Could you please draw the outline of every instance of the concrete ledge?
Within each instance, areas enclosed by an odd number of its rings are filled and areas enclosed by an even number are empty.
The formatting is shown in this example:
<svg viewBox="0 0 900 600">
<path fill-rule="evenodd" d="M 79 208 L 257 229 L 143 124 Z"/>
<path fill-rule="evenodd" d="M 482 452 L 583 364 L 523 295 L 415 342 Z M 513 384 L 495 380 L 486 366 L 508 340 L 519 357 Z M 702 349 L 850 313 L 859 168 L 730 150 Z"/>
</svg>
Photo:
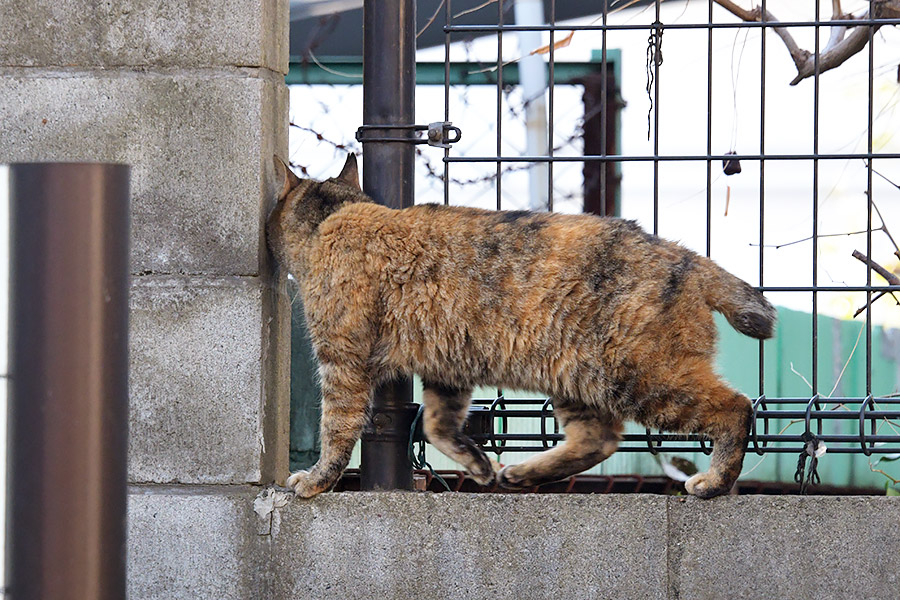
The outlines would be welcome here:
<svg viewBox="0 0 900 600">
<path fill-rule="evenodd" d="M 0 7 L 0 65 L 21 66 L 208 66 L 219 65 L 258 66 L 287 73 L 288 39 L 287 0 L 219 0 L 215 2 L 147 2 L 131 0 L 100 2 L 93 0 L 4 0 Z"/>
<path fill-rule="evenodd" d="M 54 71 L 15 69 L 2 73 L 0 80 L 0 162 L 57 161 L 91 161 L 124 162 L 132 165 L 132 269 L 133 273 L 235 275 L 257 275 L 264 260 L 261 227 L 275 192 L 272 156 L 279 145 L 286 145 L 285 122 L 287 95 L 285 84 L 267 72 L 214 70 L 144 73 L 129 71 Z"/>
<path fill-rule="evenodd" d="M 134 482 L 237 483 L 260 482 L 263 451 L 262 373 L 259 367 L 263 350 L 263 282 L 255 278 L 139 277 L 133 281 L 131 300 L 129 480 Z M 287 447 L 279 448 L 287 456 Z"/>
<path fill-rule="evenodd" d="M 330 493 L 305 502 L 295 500 L 260 517 L 252 508 L 258 488 L 230 486 L 189 487 L 135 486 L 129 496 L 129 598 L 272 598 L 408 599 L 433 598 L 549 599 L 756 598 L 895 599 L 900 569 L 900 501 L 884 497 L 828 497 L 744 496 L 702 501 L 691 498 L 639 495 L 494 495 L 390 493 Z"/>
<path fill-rule="evenodd" d="M 145 600 L 202 599 L 245 600 L 263 597 L 257 593 L 267 585 L 256 527 L 257 516 L 253 511 L 253 499 L 258 491 L 249 487 L 213 486 L 209 489 L 160 487 L 154 488 L 139 486 L 130 488 L 128 503 L 128 546 L 127 557 L 128 579 L 128 598 Z"/>
<path fill-rule="evenodd" d="M 497 495 L 389 493 L 385 494 L 329 494 L 311 502 L 294 502 L 283 509 L 280 530 L 273 539 L 274 598 L 493 598 L 586 598 L 649 599 L 666 597 L 666 580 L 653 574 L 666 573 L 666 498 L 655 496 Z"/>
<path fill-rule="evenodd" d="M 781 598 L 790 599 L 887 599 L 900 597 L 900 500 L 887 497 L 848 497 L 740 496 L 705 502 L 692 498 L 682 502 L 675 498 L 669 499 L 669 597 L 697 600 Z"/>
</svg>

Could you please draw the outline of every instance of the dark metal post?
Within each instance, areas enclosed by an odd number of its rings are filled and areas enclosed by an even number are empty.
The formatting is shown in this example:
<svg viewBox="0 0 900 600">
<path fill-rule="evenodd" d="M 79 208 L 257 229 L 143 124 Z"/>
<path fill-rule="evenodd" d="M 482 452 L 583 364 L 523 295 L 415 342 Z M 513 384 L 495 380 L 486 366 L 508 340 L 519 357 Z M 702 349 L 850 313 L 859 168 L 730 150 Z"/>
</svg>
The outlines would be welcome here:
<svg viewBox="0 0 900 600">
<path fill-rule="evenodd" d="M 415 53 L 415 0 L 364 0 L 363 117 L 365 125 L 409 125 L 414 123 Z M 376 392 L 372 420 L 362 436 L 361 473 L 361 489 L 412 489 L 412 467 L 407 454 L 410 427 L 415 416 L 416 406 L 412 402 L 411 380 L 404 379 L 379 388 Z M 363 156 L 363 189 L 379 203 L 394 208 L 403 208 L 414 205 L 414 145 L 404 141 L 381 142 L 365 142 Z M 392 136 L 413 138 L 412 130 L 384 130 Z"/>
<path fill-rule="evenodd" d="M 13 164 L 10 189 L 11 237 L 10 287 L 9 452 L 7 495 L 7 568 L 10 598 L 17 600 L 43 599 L 108 600 L 125 598 L 125 545 L 128 361 L 129 221 L 129 166 L 94 164 Z"/>
</svg>

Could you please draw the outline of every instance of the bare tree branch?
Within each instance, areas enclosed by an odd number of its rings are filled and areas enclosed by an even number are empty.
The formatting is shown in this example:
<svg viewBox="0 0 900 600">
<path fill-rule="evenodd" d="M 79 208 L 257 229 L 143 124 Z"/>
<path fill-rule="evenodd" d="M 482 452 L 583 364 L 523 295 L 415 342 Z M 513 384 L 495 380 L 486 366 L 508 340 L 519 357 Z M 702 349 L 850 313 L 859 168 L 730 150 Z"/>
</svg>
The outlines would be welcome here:
<svg viewBox="0 0 900 600">
<path fill-rule="evenodd" d="M 854 250 L 852 254 L 853 257 L 868 265 L 873 270 L 883 277 L 891 285 L 900 285 L 900 279 L 895 275 L 882 266 L 871 260 L 865 255 L 856 250 Z"/>
<path fill-rule="evenodd" d="M 818 63 L 818 73 L 823 73 L 840 65 L 850 57 L 859 52 L 867 45 L 869 38 L 869 27 L 858 26 L 846 36 L 847 25 L 836 25 L 831 28 L 831 35 L 824 49 L 818 54 L 818 62 L 815 54 L 800 48 L 788 30 L 783 27 L 772 27 L 776 34 L 781 38 L 797 68 L 798 74 L 789 84 L 794 86 L 804 79 L 814 75 Z M 900 0 L 870 0 L 870 10 L 860 17 L 855 18 L 851 15 L 842 14 L 839 0 L 833 0 L 832 5 L 833 12 L 832 19 L 842 21 L 855 19 L 860 20 L 895 18 L 900 17 Z M 730 0 L 715 0 L 716 3 L 736 16 L 747 22 L 760 22 L 777 23 L 778 21 L 768 10 L 764 12 L 758 7 L 751 10 L 744 9 Z M 876 24 L 871 26 L 873 33 L 882 26 Z"/>
<path fill-rule="evenodd" d="M 873 261 L 865 255 L 855 249 L 851 255 L 858 260 L 866 264 L 871 269 L 875 271 L 885 279 L 889 285 L 900 285 L 900 279 L 881 265 Z M 869 306 L 886 294 L 889 294 L 896 299 L 893 292 L 888 291 L 880 293 L 855 312 L 852 318 L 855 318 L 865 310 Z"/>
</svg>

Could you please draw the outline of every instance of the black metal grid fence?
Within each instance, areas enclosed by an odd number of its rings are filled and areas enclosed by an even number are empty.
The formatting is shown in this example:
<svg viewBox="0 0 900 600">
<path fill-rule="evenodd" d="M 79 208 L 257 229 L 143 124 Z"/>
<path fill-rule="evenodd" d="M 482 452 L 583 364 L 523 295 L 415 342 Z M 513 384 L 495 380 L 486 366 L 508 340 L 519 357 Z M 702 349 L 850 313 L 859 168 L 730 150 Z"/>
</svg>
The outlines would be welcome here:
<svg viewBox="0 0 900 600">
<path fill-rule="evenodd" d="M 713 8 L 733 3 L 708 1 L 707 22 L 664 24 L 660 18 L 661 1 L 643 2 L 655 17 L 651 24 L 609 24 L 609 11 L 635 2 L 597 2 L 598 20 L 587 25 L 557 25 L 555 0 L 550 2 L 547 25 L 508 25 L 510 0 L 497 0 L 481 5 L 484 24 L 455 24 L 451 0 L 444 2 L 445 68 L 445 121 L 451 121 L 450 82 L 451 44 L 467 35 L 497 36 L 497 59 L 492 71 L 496 81 L 496 154 L 460 157 L 451 147 L 444 150 L 444 201 L 449 204 L 451 172 L 456 165 L 478 163 L 495 165 L 496 209 L 503 209 L 502 186 L 504 171 L 513 165 L 544 163 L 549 171 L 548 210 L 553 210 L 553 168 L 560 162 L 600 163 L 600 193 L 605 195 L 612 166 L 632 161 L 653 164 L 652 232 L 660 232 L 660 164 L 698 161 L 706 164 L 706 255 L 711 255 L 712 223 L 712 183 L 714 170 L 731 161 L 755 162 L 759 169 L 758 289 L 764 292 L 811 295 L 811 395 L 807 397 L 778 397 L 768 392 L 765 377 L 765 344 L 758 343 L 758 390 L 753 401 L 754 417 L 748 451 L 758 453 L 796 453 L 804 447 L 803 433 L 812 433 L 834 453 L 884 454 L 900 452 L 900 398 L 872 395 L 872 302 L 882 295 L 900 291 L 896 277 L 887 285 L 873 285 L 871 270 L 879 267 L 872 257 L 872 234 L 880 229 L 889 234 L 884 224 L 876 228 L 872 215 L 882 217 L 873 201 L 873 160 L 900 160 L 900 154 L 873 150 L 874 95 L 874 48 L 877 29 L 900 24 L 896 14 L 881 15 L 878 2 L 870 2 L 870 11 L 861 18 L 842 14 L 825 21 L 816 2 L 814 20 L 774 22 L 762 0 L 757 20 L 722 21 Z M 647 32 L 647 88 L 651 103 L 652 154 L 625 156 L 606 146 L 607 119 L 602 119 L 601 153 L 581 156 L 554 156 L 554 57 L 568 35 L 589 34 L 600 40 L 602 81 L 607 81 L 608 36 L 625 31 Z M 819 219 L 819 172 L 824 160 L 865 160 L 867 181 L 866 254 L 857 258 L 868 264 L 865 285 L 821 285 L 818 275 Z M 760 75 L 759 94 L 760 117 L 759 144 L 757 151 L 724 154 L 713 152 L 713 32 L 733 29 L 761 30 L 759 62 Z M 820 75 L 832 65 L 822 63 L 822 28 L 844 27 L 868 32 L 862 54 L 868 53 L 866 149 L 858 152 L 821 152 L 819 148 Z M 782 34 L 786 28 L 813 29 L 812 80 L 813 87 L 811 152 L 769 152 L 766 143 L 766 87 L 767 47 L 767 31 Z M 811 285 L 777 286 L 765 284 L 766 219 L 778 219 L 777 208 L 766 206 L 766 163 L 773 161 L 794 161 L 812 164 L 812 228 Z M 661 153 L 660 142 L 660 88 L 668 83 L 661 70 L 664 32 L 672 30 L 699 30 L 707 32 L 707 65 L 695 65 L 707 72 L 706 152 L 702 154 Z M 504 98 L 503 36 L 522 31 L 541 31 L 550 37 L 542 52 L 548 56 L 548 153 L 541 156 L 502 155 L 501 147 Z M 825 292 L 865 292 L 865 396 L 836 398 L 819 394 L 819 295 Z M 507 398 L 498 393 L 498 397 L 474 400 L 470 416 L 469 430 L 475 440 L 494 453 L 536 451 L 554 446 L 563 439 L 549 400 Z M 710 442 L 701 437 L 649 431 L 625 434 L 620 452 L 711 452 Z M 540 425 L 532 433 L 520 433 L 523 419 Z M 608 95 L 615 92 L 603 86 L 601 106 L 607 106 Z M 786 432 L 788 426 L 802 422 L 803 431 Z M 599 204 L 602 214 L 607 208 L 605 198 Z"/>
</svg>

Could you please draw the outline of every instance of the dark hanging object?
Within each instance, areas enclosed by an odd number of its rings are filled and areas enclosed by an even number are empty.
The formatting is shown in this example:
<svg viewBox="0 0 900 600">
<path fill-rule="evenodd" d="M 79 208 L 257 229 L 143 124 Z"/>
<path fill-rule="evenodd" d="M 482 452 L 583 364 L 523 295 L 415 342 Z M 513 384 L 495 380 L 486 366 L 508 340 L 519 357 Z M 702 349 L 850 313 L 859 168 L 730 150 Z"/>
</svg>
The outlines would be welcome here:
<svg viewBox="0 0 900 600">
<path fill-rule="evenodd" d="M 738 159 L 723 159 L 723 169 L 724 173 L 728 176 L 741 173 L 741 167 L 740 163 Z M 736 155 L 736 152 L 731 151 L 726 153 L 725 156 Z"/>
</svg>

